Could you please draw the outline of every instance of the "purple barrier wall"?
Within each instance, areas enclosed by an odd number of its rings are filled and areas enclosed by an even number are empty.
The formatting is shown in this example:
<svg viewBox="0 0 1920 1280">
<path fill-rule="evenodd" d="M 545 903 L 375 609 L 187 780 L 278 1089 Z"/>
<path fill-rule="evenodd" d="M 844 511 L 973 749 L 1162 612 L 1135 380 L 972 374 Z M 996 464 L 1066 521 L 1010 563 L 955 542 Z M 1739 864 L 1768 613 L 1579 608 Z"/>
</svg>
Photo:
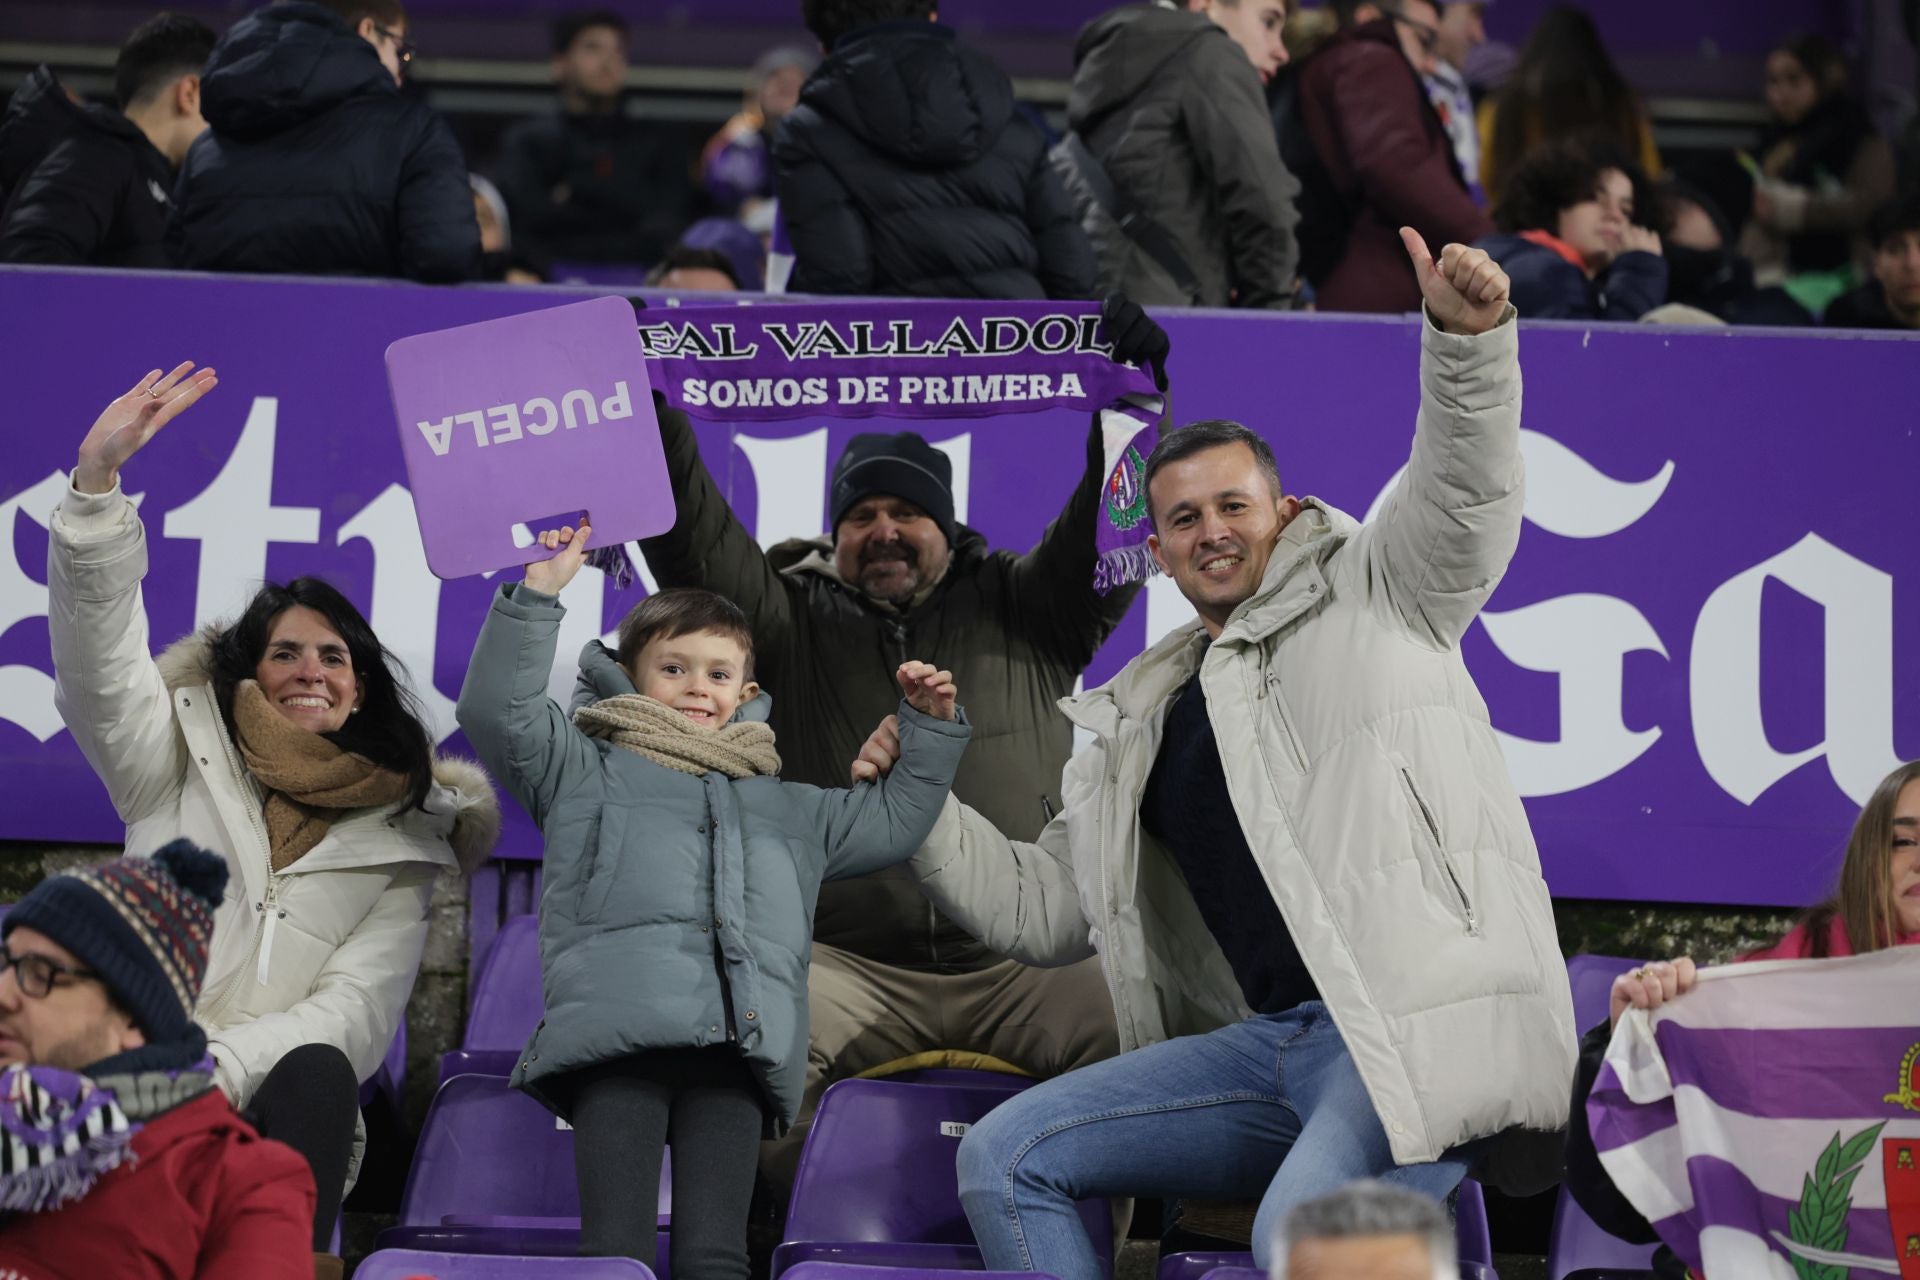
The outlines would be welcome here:
<svg viewBox="0 0 1920 1280">
<path fill-rule="evenodd" d="M 1464 645 L 1531 813 L 1551 885 L 1563 896 L 1781 904 L 1809 902 L 1828 884 L 1854 808 L 1899 757 L 1920 755 L 1920 675 L 1910 657 L 1920 640 L 1920 572 L 1909 510 L 1919 462 L 1920 343 L 1903 335 L 1691 332 L 1544 324 L 1524 334 L 1529 520 L 1511 571 Z M 114 841 L 120 826 L 53 708 L 44 583 L 45 526 L 80 438 L 100 406 L 151 367 L 189 356 L 220 369 L 222 387 L 142 454 L 127 473 L 152 538 L 146 601 L 156 645 L 238 608 L 259 578 L 322 572 L 338 582 L 410 664 L 436 726 L 451 731 L 451 703 L 493 583 L 477 578 L 440 584 L 425 568 L 382 372 L 381 351 L 395 337 L 552 305 L 581 293 L 0 269 L 0 302 L 14 384 L 0 502 L 0 837 Z M 1364 515 L 1404 462 L 1417 396 L 1414 320 L 1182 312 L 1168 317 L 1177 416 L 1243 418 L 1274 441 L 1288 487 Z M 1082 461 L 1085 421 L 1055 412 L 918 425 L 955 455 L 960 511 L 998 545 L 1029 546 L 1067 497 Z M 821 531 L 829 461 L 862 421 L 701 425 L 702 451 L 762 541 Z M 1155 580 L 1088 674 L 1096 682 L 1191 612 L 1165 579 Z M 588 572 L 571 587 L 563 656 L 615 624 L 637 597 Z M 522 818 L 510 838 L 528 854 L 537 839 Z"/>
</svg>

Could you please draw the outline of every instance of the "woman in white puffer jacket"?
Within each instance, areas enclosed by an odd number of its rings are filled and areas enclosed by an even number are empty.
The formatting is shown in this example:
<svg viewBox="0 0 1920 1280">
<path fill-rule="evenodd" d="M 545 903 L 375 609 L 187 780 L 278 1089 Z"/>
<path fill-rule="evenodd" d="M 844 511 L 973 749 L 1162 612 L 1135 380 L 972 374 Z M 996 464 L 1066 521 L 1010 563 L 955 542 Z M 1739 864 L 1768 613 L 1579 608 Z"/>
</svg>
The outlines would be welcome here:
<svg viewBox="0 0 1920 1280">
<path fill-rule="evenodd" d="M 209 968 L 195 1018 L 207 1030 L 220 1088 L 262 1131 L 296 1147 L 314 1163 L 319 1192 L 315 1247 L 322 1250 L 360 1154 L 354 1084 L 374 1074 L 399 1027 L 423 953 L 433 883 L 443 872 L 477 866 L 498 838 L 498 806 L 485 773 L 469 762 L 439 759 L 389 655 L 353 604 L 317 578 L 263 586 L 236 623 L 208 626 L 152 658 L 140 585 L 148 567 L 145 531 L 119 484 L 118 469 L 166 423 L 217 384 L 213 372 L 188 363 L 163 376 L 156 370 L 107 407 L 82 443 L 67 493 L 49 525 L 50 630 L 60 713 L 127 824 L 126 852 L 143 855 L 182 835 L 229 859 L 229 888 L 215 919 Z"/>
</svg>

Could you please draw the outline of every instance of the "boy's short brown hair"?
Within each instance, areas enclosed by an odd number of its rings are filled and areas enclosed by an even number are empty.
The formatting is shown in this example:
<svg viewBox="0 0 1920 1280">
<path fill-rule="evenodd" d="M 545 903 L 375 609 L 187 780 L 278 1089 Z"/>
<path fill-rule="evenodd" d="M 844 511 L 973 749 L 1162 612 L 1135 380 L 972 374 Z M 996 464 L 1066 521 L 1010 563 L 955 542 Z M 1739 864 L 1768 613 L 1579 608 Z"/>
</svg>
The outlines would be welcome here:
<svg viewBox="0 0 1920 1280">
<path fill-rule="evenodd" d="M 616 657 L 622 667 L 631 670 L 642 649 L 653 639 L 670 638 L 710 630 L 735 640 L 746 655 L 741 680 L 752 679 L 754 648 L 749 620 L 740 606 L 714 592 L 698 588 L 671 588 L 654 593 L 633 608 L 619 627 Z"/>
</svg>

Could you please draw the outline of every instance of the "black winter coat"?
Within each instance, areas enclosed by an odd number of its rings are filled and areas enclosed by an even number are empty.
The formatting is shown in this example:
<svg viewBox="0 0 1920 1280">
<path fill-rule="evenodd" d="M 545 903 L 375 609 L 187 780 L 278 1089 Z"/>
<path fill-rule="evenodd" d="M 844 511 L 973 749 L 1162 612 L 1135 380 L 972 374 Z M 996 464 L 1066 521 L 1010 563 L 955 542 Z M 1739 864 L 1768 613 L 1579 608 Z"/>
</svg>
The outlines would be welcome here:
<svg viewBox="0 0 1920 1280">
<path fill-rule="evenodd" d="M 948 28 L 923 21 L 882 23 L 844 36 L 803 87 L 798 106 L 783 119 L 773 147 L 781 212 L 797 259 L 788 285 L 792 292 L 1006 299 L 1092 298 L 1095 291 L 1094 257 L 1068 198 L 1049 164 L 1042 130 L 1016 108 L 1010 80 L 987 56 L 959 43 Z"/>
<path fill-rule="evenodd" d="M 258 9 L 235 24 L 212 52 L 202 82 L 203 112 L 212 127 L 190 149 L 175 195 L 177 208 L 168 236 L 180 265 L 194 269 L 248 272 L 390 276 L 439 283 L 472 278 L 480 260 L 478 227 L 464 159 L 448 124 L 432 108 L 401 95 L 372 47 L 329 11 L 304 0 L 291 0 Z"/>
<path fill-rule="evenodd" d="M 8 192 L 0 222 L 0 262 L 145 268 L 170 266 L 163 243 L 174 177 L 172 167 L 140 129 L 115 110 L 72 103 L 47 69 L 41 68 L 16 92 L 4 127 L 0 127 L 0 181 Z"/>
<path fill-rule="evenodd" d="M 670 249 L 691 218 L 690 153 L 685 137 L 675 129 L 618 115 L 555 115 L 518 122 L 503 137 L 493 176 L 510 212 L 514 248 L 552 260 L 655 262 Z"/>
<path fill-rule="evenodd" d="M 1662 256 L 1635 250 L 1620 254 L 1605 270 L 1592 279 L 1553 249 L 1513 234 L 1501 233 L 1481 239 L 1475 246 L 1487 252 L 1507 273 L 1511 281 L 1511 299 L 1520 316 L 1527 319 L 1577 319 L 1634 321 L 1667 301 L 1668 268 Z"/>
</svg>

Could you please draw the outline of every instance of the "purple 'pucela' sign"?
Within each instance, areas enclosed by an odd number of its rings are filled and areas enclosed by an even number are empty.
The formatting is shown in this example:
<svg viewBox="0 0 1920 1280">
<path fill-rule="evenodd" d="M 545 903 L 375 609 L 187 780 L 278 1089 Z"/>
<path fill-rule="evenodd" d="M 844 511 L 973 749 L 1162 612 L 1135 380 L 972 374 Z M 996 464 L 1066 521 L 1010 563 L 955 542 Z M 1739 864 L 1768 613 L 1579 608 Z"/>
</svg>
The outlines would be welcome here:
<svg viewBox="0 0 1920 1280">
<path fill-rule="evenodd" d="M 634 339 L 632 306 L 615 296 L 400 338 L 384 354 L 402 450 L 428 565 L 442 579 L 524 564 L 549 554 L 534 543 L 533 531 L 552 526 L 555 517 L 585 511 L 592 516 L 594 545 L 631 541 L 673 528 L 674 506 L 644 360 Z"/>
<path fill-rule="evenodd" d="M 1562 896 L 1743 903 L 1806 904 L 1828 888 L 1857 805 L 1895 761 L 1920 750 L 1920 564 L 1910 511 L 1919 461 L 1920 341 L 1896 334 L 1732 333 L 1544 323 L 1524 329 L 1526 524 L 1511 570 L 1462 644 L 1533 822 L 1549 883 Z M 84 432 L 104 403 L 148 369 L 189 357 L 219 368 L 221 386 L 132 461 L 123 476 L 150 534 L 146 606 L 156 646 L 239 609 L 259 579 L 320 572 L 341 586 L 409 665 L 436 735 L 461 750 L 451 711 L 494 580 L 434 578 L 424 557 L 380 360 L 393 339 L 536 310 L 585 296 L 565 291 L 0 269 L 9 362 L 20 371 L 0 467 L 0 836 L 47 841 L 117 840 L 121 827 L 53 707 L 45 583 L 46 525 Z M 1418 331 L 1414 319 L 1185 312 L 1167 314 L 1176 419 L 1238 418 L 1273 442 L 1286 486 L 1363 516 L 1405 463 L 1417 399 Z M 957 513 L 998 547 L 1029 548 L 1058 514 L 1086 465 L 1089 415 L 1079 408 L 920 420 L 909 424 L 952 457 Z M 763 544 L 824 531 L 830 465 L 850 437 L 875 422 L 823 415 L 750 423 L 712 409 L 695 421 L 703 455 L 735 509 Z M 570 584 L 554 688 L 565 695 L 580 644 L 612 630 L 641 594 L 587 571 Z M 1152 579 L 1085 677 L 1095 684 L 1192 611 L 1165 577 Z M 538 853 L 530 823 L 509 825 L 508 852 Z M 673 314 L 656 294 L 646 319 Z"/>
</svg>

